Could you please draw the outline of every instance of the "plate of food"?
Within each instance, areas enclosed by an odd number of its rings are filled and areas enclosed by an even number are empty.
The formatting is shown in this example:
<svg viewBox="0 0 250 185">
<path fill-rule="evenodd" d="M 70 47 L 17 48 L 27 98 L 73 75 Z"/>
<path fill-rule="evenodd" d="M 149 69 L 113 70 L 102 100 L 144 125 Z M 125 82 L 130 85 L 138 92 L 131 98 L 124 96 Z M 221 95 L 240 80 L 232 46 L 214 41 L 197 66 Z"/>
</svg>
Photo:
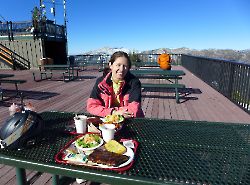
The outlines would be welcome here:
<svg viewBox="0 0 250 185">
<path fill-rule="evenodd" d="M 116 128 L 116 131 L 120 130 L 122 127 L 125 120 L 125 119 L 122 115 L 115 114 L 111 115 L 107 115 L 106 117 L 100 119 L 102 120 L 104 124 L 114 124 Z"/>
<path fill-rule="evenodd" d="M 120 141 L 112 140 L 95 149 L 91 151 L 87 151 L 79 152 L 76 146 L 75 141 L 80 137 L 76 137 L 64 146 L 60 151 L 60 152 L 55 155 L 56 162 L 66 164 L 71 164 L 80 166 L 84 166 L 93 168 L 97 168 L 116 171 L 120 172 L 128 170 L 133 164 L 138 145 L 137 141 L 129 139 L 121 139 Z"/>
<path fill-rule="evenodd" d="M 88 133 L 83 136 L 79 138 L 74 142 L 76 147 L 77 148 L 79 152 L 84 153 L 82 152 L 94 150 L 103 145 L 104 141 L 103 140 L 99 134 Z"/>
<path fill-rule="evenodd" d="M 108 168 L 110 169 L 121 168 L 128 165 L 129 164 L 133 161 L 134 157 L 134 152 L 131 148 L 127 147 L 120 143 L 115 140 L 110 140 L 110 141 L 106 143 L 102 149 L 97 149 L 92 153 L 88 156 L 88 165 L 94 165 L 94 166 L 98 165 L 99 168 Z"/>
<path fill-rule="evenodd" d="M 122 155 L 111 152 L 109 152 L 105 150 L 101 150 L 97 149 L 92 153 L 88 156 L 88 161 L 86 164 L 86 166 L 94 166 L 99 168 L 112 169 L 121 168 L 126 166 L 132 162 L 134 158 L 134 151 L 130 148 L 125 147 L 127 152 L 123 154 Z"/>
</svg>

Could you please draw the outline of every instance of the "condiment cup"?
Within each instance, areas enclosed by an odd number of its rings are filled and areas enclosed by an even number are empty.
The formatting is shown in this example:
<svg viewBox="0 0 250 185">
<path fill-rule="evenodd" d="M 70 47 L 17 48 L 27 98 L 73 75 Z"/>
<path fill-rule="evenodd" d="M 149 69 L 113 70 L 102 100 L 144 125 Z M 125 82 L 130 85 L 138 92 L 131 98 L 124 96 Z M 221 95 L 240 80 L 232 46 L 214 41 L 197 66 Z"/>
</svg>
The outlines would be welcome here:
<svg viewBox="0 0 250 185">
<path fill-rule="evenodd" d="M 82 134 L 86 133 L 86 129 L 87 123 L 86 124 L 87 116 L 83 115 L 76 115 L 78 116 L 74 117 L 74 120 L 76 128 L 76 132 Z"/>
</svg>

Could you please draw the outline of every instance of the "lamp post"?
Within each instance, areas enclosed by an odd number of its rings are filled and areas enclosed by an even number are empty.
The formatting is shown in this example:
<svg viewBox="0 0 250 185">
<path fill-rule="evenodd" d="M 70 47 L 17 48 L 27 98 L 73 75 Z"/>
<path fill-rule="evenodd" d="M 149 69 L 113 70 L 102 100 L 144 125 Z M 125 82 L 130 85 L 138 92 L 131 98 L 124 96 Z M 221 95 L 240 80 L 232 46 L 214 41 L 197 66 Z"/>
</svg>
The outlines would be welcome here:
<svg viewBox="0 0 250 185">
<path fill-rule="evenodd" d="M 67 22 L 66 7 L 66 0 L 63 0 L 63 4 L 64 14 L 64 29 L 66 41 L 66 46 L 65 44 L 66 50 L 66 54 L 68 57 L 68 47 L 67 32 Z M 68 63 L 68 60 L 67 61 Z"/>
<path fill-rule="evenodd" d="M 40 11 L 39 9 L 40 13 L 40 20 L 46 20 L 46 10 L 45 6 L 43 2 L 43 0 L 40 0 Z"/>
<path fill-rule="evenodd" d="M 63 0 L 64 16 L 64 20 L 65 34 L 67 40 L 67 23 L 66 10 L 66 0 Z"/>
<path fill-rule="evenodd" d="M 56 22 L 55 11 L 55 0 L 52 0 L 53 6 L 51 9 L 51 13 L 53 14 L 54 19 L 54 23 L 56 26 Z"/>
<path fill-rule="evenodd" d="M 42 27 L 46 25 L 43 25 L 42 21 L 43 22 L 44 15 L 43 17 L 44 13 L 44 11 L 45 7 L 43 1 L 44 0 L 40 0 L 40 5 L 39 9 L 40 13 L 39 22 L 39 31 L 41 35 L 41 40 L 42 48 L 41 46 L 42 52 L 42 58 L 46 58 L 45 48 L 44 37 L 45 32 L 44 34 L 44 31 L 46 30 L 42 29 L 44 28 Z"/>
</svg>

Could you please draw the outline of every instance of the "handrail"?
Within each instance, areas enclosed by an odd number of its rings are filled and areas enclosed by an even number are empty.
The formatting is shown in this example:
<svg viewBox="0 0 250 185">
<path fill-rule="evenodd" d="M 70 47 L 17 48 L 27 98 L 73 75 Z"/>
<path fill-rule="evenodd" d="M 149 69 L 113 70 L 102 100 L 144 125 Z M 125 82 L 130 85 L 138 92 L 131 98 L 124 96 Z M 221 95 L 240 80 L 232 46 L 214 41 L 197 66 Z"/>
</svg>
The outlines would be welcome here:
<svg viewBox="0 0 250 185">
<path fill-rule="evenodd" d="M 65 31 L 65 27 L 62 25 L 57 25 L 53 23 L 53 21 L 48 20 L 46 21 L 35 22 L 29 21 L 16 22 L 8 21 L 0 24 L 0 36 L 8 36 L 9 40 L 14 40 L 14 36 L 27 35 L 34 35 L 34 37 L 49 37 L 62 38 L 66 38 Z"/>
<path fill-rule="evenodd" d="M 103 61 L 108 62 L 111 56 L 112 55 L 104 54 L 83 54 L 81 55 L 72 55 L 69 57 L 74 57 L 74 61 L 77 63 L 100 63 L 100 61 Z M 138 64 L 139 66 L 140 64 L 140 62 L 145 63 L 145 62 L 154 64 L 157 63 L 157 59 L 160 54 L 136 54 L 136 57 L 139 59 Z M 170 54 L 170 56 L 172 60 L 171 64 L 176 65 L 180 65 L 181 63 L 181 55 L 179 54 Z"/>
<path fill-rule="evenodd" d="M 12 62 L 9 61 L 11 60 L 5 59 L 7 58 L 2 56 L 4 56 L 1 52 L 0 54 L 0 58 L 6 62 L 10 65 L 12 66 Z"/>
<path fill-rule="evenodd" d="M 12 65 L 13 69 L 15 69 L 17 67 L 16 64 L 18 65 L 18 64 L 26 68 L 26 69 L 30 69 L 30 62 L 26 59 L 15 52 L 11 50 L 7 47 L 0 43 L 0 50 L 4 52 L 5 54 L 6 55 L 7 55 L 9 59 L 12 59 L 7 62 L 11 65 Z"/>
<path fill-rule="evenodd" d="M 250 64 L 243 63 L 239 63 L 231 61 L 215 59 L 202 57 L 198 57 L 189 55 L 182 55 L 181 60 L 183 66 L 195 75 L 233 102 L 247 112 L 250 113 Z"/>
</svg>

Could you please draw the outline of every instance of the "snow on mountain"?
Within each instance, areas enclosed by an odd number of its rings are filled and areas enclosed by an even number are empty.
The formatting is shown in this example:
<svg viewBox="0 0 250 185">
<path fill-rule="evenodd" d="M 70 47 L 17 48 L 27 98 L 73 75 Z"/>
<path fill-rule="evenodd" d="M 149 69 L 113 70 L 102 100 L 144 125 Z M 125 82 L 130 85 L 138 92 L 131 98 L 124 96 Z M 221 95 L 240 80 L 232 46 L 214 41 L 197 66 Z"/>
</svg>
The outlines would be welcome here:
<svg viewBox="0 0 250 185">
<path fill-rule="evenodd" d="M 112 55 L 114 52 L 119 51 L 123 51 L 127 53 L 137 52 L 135 50 L 131 50 L 126 48 L 120 47 L 122 48 L 116 48 L 104 47 L 102 48 L 101 48 L 94 50 L 83 53 L 83 54 L 98 55 L 100 54 L 105 55 Z"/>
<path fill-rule="evenodd" d="M 239 61 L 243 62 L 250 63 L 250 51 L 249 49 L 238 51 L 239 50 L 225 49 L 206 49 L 200 50 L 192 49 L 184 47 L 178 48 L 172 49 L 174 48 L 161 48 L 139 52 L 138 50 L 133 50 L 121 47 L 122 48 L 116 48 L 104 47 L 98 49 L 83 53 L 84 54 L 97 55 L 112 55 L 114 52 L 119 51 L 123 51 L 128 53 L 129 54 L 135 52 L 135 53 L 152 54 L 160 54 L 165 52 L 169 53 L 178 54 L 185 54 L 197 56 L 212 58 Z"/>
</svg>

